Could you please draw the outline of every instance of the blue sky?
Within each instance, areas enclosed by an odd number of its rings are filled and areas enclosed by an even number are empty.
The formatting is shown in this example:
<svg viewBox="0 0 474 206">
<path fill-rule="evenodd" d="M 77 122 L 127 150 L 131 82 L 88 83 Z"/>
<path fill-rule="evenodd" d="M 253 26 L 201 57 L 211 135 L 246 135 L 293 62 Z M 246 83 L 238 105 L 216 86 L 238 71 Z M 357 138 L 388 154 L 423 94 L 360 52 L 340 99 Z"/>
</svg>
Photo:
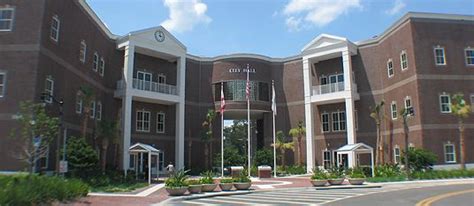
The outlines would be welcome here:
<svg viewBox="0 0 474 206">
<path fill-rule="evenodd" d="M 190 54 L 202 56 L 212 56 L 235 53 L 253 53 L 265 55 L 272 57 L 285 57 L 298 54 L 305 45 L 321 33 L 343 36 L 353 41 L 357 41 L 367 39 L 382 32 L 394 22 L 408 11 L 465 14 L 474 14 L 474 0 L 227 0 L 86 0 L 101 19 L 106 23 L 113 33 L 120 35 L 133 31 L 156 26 L 163 25 L 186 46 Z"/>
</svg>

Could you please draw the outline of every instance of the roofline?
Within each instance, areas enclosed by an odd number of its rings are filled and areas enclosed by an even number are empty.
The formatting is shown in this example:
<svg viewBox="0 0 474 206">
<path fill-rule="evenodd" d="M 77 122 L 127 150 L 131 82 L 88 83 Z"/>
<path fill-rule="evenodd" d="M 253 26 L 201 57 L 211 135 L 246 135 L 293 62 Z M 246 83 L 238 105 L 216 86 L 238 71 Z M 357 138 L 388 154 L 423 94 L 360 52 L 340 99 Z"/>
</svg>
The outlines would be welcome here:
<svg viewBox="0 0 474 206">
<path fill-rule="evenodd" d="M 172 37 L 170 38 L 174 41 L 181 47 L 186 51 L 187 49 L 185 45 L 181 42 L 165 28 L 164 27 L 160 25 L 161 26 L 157 26 L 143 29 L 130 32 L 122 36 L 118 37 L 117 36 L 117 41 L 123 41 L 121 42 L 127 41 L 130 36 L 145 32 L 151 31 L 159 29 L 165 32 L 167 37 Z"/>
<path fill-rule="evenodd" d="M 79 3 L 83 8 L 97 24 L 107 36 L 111 39 L 117 39 L 119 36 L 112 33 L 108 27 L 105 24 L 97 15 L 93 10 L 88 4 L 86 1 L 87 0 L 78 0 Z"/>
<path fill-rule="evenodd" d="M 420 19 L 428 19 L 447 20 L 470 21 L 474 21 L 474 15 L 447 14 L 443 13 L 436 13 L 416 12 L 408 12 L 389 27 L 381 34 L 376 37 L 376 38 L 364 40 L 356 42 L 355 41 L 355 45 L 360 46 L 364 46 L 372 44 L 375 44 L 379 42 L 387 36 L 389 35 L 397 29 L 404 23 L 410 20 L 411 19 L 419 18 Z"/>
<path fill-rule="evenodd" d="M 276 62 L 274 63 L 287 62 L 297 60 L 302 58 L 302 56 L 298 54 L 299 55 L 289 56 L 290 57 L 277 58 L 269 57 L 264 55 L 248 53 L 234 53 L 236 54 L 217 55 L 219 56 L 211 57 L 205 57 L 189 54 L 188 53 L 186 57 L 193 60 L 198 61 L 217 61 L 232 58 L 250 58 L 257 59 L 269 62 Z"/>
</svg>

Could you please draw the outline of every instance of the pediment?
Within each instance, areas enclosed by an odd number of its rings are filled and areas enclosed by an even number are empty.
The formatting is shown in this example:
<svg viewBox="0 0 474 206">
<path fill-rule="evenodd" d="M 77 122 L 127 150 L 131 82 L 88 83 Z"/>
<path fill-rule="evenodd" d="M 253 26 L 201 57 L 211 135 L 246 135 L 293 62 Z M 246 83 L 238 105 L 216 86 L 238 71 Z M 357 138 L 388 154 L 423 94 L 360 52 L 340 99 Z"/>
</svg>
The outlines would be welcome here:
<svg viewBox="0 0 474 206">
<path fill-rule="evenodd" d="M 342 37 L 335 36 L 326 34 L 322 34 L 320 35 L 314 39 L 302 49 L 302 52 L 313 50 L 316 50 L 326 48 L 337 45 L 345 44 L 347 43 L 347 39 Z"/>
</svg>

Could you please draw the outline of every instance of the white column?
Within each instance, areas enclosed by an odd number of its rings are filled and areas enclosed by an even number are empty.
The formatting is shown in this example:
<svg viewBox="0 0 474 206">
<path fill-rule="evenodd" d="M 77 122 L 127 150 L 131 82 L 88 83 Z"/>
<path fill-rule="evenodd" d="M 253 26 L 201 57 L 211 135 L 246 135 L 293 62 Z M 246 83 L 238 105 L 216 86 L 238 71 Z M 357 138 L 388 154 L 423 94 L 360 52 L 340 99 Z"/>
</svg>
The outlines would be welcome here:
<svg viewBox="0 0 474 206">
<path fill-rule="evenodd" d="M 304 90 L 305 112 L 305 117 L 306 139 L 306 161 L 307 173 L 311 172 L 315 164 L 314 158 L 314 154 L 313 147 L 314 149 L 313 132 L 313 124 L 311 99 L 312 91 L 312 80 L 310 62 L 307 58 L 303 58 L 303 68 Z"/>
<path fill-rule="evenodd" d="M 184 137 L 185 125 L 184 121 L 185 107 L 185 73 L 186 69 L 185 56 L 181 56 L 178 60 L 177 67 L 177 79 L 178 93 L 180 101 L 176 106 L 176 130 L 175 153 L 175 164 L 177 169 L 184 169 Z"/>
<path fill-rule="evenodd" d="M 123 137 L 123 152 L 122 150 L 123 158 L 122 167 L 124 171 L 128 170 L 130 158 L 129 151 L 131 136 L 132 100 L 131 92 L 133 80 L 134 60 L 135 47 L 132 45 L 130 45 L 125 48 L 124 60 L 123 79 L 126 85 L 124 95 L 122 99 L 122 115 Z"/>
<path fill-rule="evenodd" d="M 347 47 L 342 53 L 343 65 L 344 81 L 344 85 L 345 91 L 351 91 L 349 96 L 345 98 L 345 102 L 346 124 L 347 140 L 347 144 L 356 144 L 356 138 L 355 123 L 354 114 L 355 108 L 352 88 L 353 82 L 352 64 L 351 60 L 351 56 L 350 52 Z M 354 167 L 356 163 L 355 156 L 353 153 L 349 153 L 348 157 L 348 161 L 349 167 Z"/>
</svg>

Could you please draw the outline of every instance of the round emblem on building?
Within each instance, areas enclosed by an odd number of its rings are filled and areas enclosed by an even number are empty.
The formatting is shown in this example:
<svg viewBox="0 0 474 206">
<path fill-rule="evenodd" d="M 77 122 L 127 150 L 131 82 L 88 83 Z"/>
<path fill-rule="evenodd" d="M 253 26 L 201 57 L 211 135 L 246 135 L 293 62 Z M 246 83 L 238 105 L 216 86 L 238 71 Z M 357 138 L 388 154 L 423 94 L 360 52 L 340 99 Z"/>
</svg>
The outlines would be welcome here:
<svg viewBox="0 0 474 206">
<path fill-rule="evenodd" d="M 156 40 L 159 42 L 163 42 L 165 39 L 165 35 L 163 31 L 159 30 L 157 30 L 154 35 Z"/>
</svg>

